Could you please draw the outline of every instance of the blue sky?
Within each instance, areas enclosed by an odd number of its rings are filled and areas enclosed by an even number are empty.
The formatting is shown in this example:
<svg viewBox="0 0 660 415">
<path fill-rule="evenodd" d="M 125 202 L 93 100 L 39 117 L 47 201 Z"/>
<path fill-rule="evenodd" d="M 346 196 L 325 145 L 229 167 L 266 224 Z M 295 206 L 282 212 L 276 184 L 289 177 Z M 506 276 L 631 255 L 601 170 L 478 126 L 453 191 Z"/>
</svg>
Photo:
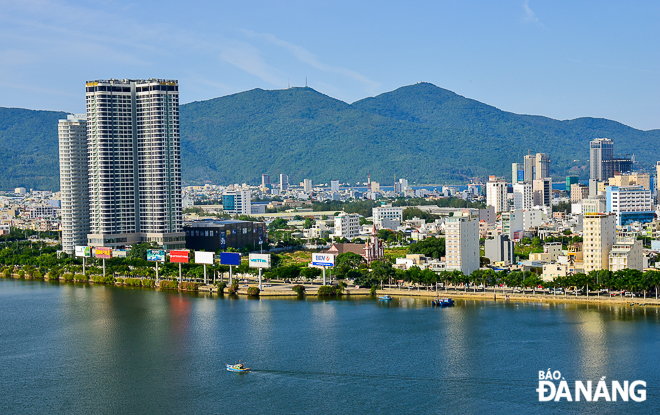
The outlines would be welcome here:
<svg viewBox="0 0 660 415">
<path fill-rule="evenodd" d="M 541 115 L 559 119 L 570 119 L 585 116 L 609 118 L 640 129 L 660 129 L 660 3 L 648 1 L 631 2 L 611 1 L 413 1 L 398 2 L 332 1 L 179 1 L 137 2 L 114 0 L 67 1 L 63 0 L 0 0 L 0 106 L 84 112 L 84 81 L 93 79 L 150 77 L 179 79 L 182 103 L 213 98 L 256 88 L 273 89 L 307 85 L 321 92 L 349 103 L 423 80 L 510 112 Z"/>
</svg>

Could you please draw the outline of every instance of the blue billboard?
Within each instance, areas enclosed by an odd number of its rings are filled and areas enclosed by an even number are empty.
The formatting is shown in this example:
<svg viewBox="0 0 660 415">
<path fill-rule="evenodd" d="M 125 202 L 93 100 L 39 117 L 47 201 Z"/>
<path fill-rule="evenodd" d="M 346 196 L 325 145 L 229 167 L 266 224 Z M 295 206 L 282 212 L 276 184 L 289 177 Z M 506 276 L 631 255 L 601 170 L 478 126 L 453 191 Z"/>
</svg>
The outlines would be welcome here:
<svg viewBox="0 0 660 415">
<path fill-rule="evenodd" d="M 524 170 L 518 170 L 517 173 L 517 181 L 519 182 L 523 182 L 524 180 Z"/>
<path fill-rule="evenodd" d="M 240 265 L 241 259 L 239 258 L 241 258 L 240 254 L 236 253 L 221 253 L 220 256 L 220 263 L 224 265 Z"/>
</svg>

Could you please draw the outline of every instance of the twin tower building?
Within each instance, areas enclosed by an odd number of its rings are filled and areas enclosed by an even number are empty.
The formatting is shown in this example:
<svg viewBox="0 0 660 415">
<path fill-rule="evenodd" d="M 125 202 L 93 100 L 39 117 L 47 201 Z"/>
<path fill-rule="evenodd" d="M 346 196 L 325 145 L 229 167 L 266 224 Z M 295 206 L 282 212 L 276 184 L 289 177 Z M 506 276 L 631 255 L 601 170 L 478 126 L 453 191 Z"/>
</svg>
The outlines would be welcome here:
<svg viewBox="0 0 660 415">
<path fill-rule="evenodd" d="M 114 247 L 154 241 L 165 249 L 185 248 L 185 234 L 182 230 L 182 204 L 178 82 L 174 80 L 151 79 L 147 80 L 112 79 L 86 82 L 86 115 L 70 115 L 59 123 L 59 144 L 63 251 L 72 254 L 77 246 Z"/>
</svg>

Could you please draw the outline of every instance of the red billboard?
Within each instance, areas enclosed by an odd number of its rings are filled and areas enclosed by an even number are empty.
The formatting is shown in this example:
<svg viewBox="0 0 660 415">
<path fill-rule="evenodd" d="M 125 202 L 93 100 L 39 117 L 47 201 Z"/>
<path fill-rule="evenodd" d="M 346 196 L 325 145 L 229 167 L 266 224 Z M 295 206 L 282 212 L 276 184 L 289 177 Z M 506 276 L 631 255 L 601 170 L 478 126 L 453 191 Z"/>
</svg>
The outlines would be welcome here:
<svg viewBox="0 0 660 415">
<path fill-rule="evenodd" d="M 97 258 L 108 259 L 112 258 L 112 248 L 110 247 L 95 247 L 94 250 L 94 256 Z"/>
<path fill-rule="evenodd" d="M 170 262 L 175 263 L 189 263 L 189 251 L 185 250 L 172 250 L 169 252 L 170 258 Z"/>
</svg>

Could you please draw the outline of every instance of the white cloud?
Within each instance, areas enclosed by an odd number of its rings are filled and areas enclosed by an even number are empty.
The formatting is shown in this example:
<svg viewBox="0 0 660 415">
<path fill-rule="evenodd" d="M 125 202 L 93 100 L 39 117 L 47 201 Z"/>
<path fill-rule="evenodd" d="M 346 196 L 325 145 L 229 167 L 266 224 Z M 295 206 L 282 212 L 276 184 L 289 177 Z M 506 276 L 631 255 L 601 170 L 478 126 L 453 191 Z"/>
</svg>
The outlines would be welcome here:
<svg viewBox="0 0 660 415">
<path fill-rule="evenodd" d="M 523 22 L 528 23 L 532 23 L 537 25 L 542 26 L 542 23 L 541 23 L 539 18 L 535 15 L 534 11 L 529 7 L 529 0 L 524 0 L 523 6 L 524 12 L 525 10 L 525 15 L 522 19 Z"/>
<path fill-rule="evenodd" d="M 280 39 L 274 35 L 266 33 L 258 33 L 244 29 L 244 33 L 251 37 L 263 39 L 272 44 L 286 49 L 296 58 L 300 61 L 322 71 L 341 75 L 350 79 L 356 80 L 364 85 L 366 90 L 371 93 L 375 93 L 379 89 L 380 84 L 355 71 L 341 67 L 326 64 L 319 61 L 316 56 L 306 49 L 301 46 Z"/>
<path fill-rule="evenodd" d="M 234 42 L 233 45 L 226 45 L 220 53 L 220 57 L 226 62 L 239 68 L 248 73 L 258 77 L 264 81 L 280 88 L 284 88 L 286 84 L 284 80 L 275 74 L 275 69 L 266 64 L 260 55 L 259 50 L 251 45 L 241 42 Z"/>
</svg>

